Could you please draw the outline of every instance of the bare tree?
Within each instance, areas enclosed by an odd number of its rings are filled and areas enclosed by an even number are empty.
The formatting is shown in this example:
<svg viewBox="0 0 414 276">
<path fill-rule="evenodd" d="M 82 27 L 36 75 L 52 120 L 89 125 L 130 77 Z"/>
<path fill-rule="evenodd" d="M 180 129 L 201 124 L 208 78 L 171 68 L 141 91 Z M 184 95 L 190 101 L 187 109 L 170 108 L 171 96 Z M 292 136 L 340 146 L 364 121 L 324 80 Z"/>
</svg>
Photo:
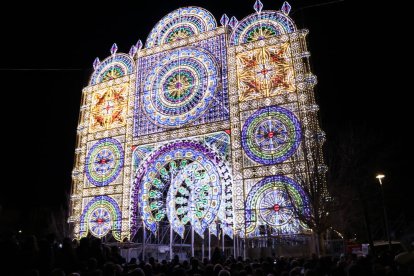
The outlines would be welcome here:
<svg viewBox="0 0 414 276">
<path fill-rule="evenodd" d="M 378 219 L 375 218 L 377 214 L 370 212 L 376 209 L 376 196 L 377 198 L 375 183 L 373 186 L 375 164 L 388 155 L 390 150 L 381 145 L 381 135 L 366 124 L 362 124 L 358 126 L 350 125 L 337 132 L 335 136 L 330 139 L 329 151 L 327 155 L 329 159 L 329 169 L 328 180 L 330 193 L 334 199 L 335 205 L 332 225 L 342 233 L 346 239 L 356 238 L 356 232 L 361 240 L 368 241 L 373 249 L 372 234 L 373 230 L 378 228 Z M 381 151 L 377 150 L 381 147 Z"/>
<path fill-rule="evenodd" d="M 299 153 L 291 158 L 295 179 L 302 188 L 307 199 L 307 205 L 301 206 L 296 206 L 292 196 L 286 186 L 286 191 L 291 201 L 292 208 L 296 217 L 312 231 L 316 242 L 315 250 L 319 255 L 323 250 L 322 239 L 326 231 L 331 228 L 338 230 L 346 239 L 355 238 L 355 233 L 361 234 L 365 231 L 365 240 L 372 244 L 371 229 L 379 223 L 370 219 L 370 205 L 375 197 L 375 187 L 370 187 L 370 180 L 373 176 L 372 168 L 375 160 L 381 157 L 373 153 L 379 144 L 378 135 L 369 130 L 367 126 L 362 125 L 358 128 L 351 126 L 338 133 L 329 144 L 325 155 L 322 151 L 326 136 L 317 128 L 308 128 Z M 326 159 L 329 166 L 324 165 Z"/>
<path fill-rule="evenodd" d="M 298 207 L 294 200 L 293 196 L 285 183 L 286 194 L 288 195 L 294 214 L 307 228 L 311 230 L 315 241 L 315 251 L 319 256 L 321 253 L 322 235 L 331 225 L 330 220 L 330 216 L 333 204 L 331 197 L 329 196 L 326 184 L 326 176 L 327 168 L 324 162 L 322 150 L 322 146 L 325 140 L 325 134 L 318 128 L 306 130 L 301 149 L 298 153 L 291 158 L 295 181 L 301 186 L 304 193 L 303 205 Z"/>
</svg>

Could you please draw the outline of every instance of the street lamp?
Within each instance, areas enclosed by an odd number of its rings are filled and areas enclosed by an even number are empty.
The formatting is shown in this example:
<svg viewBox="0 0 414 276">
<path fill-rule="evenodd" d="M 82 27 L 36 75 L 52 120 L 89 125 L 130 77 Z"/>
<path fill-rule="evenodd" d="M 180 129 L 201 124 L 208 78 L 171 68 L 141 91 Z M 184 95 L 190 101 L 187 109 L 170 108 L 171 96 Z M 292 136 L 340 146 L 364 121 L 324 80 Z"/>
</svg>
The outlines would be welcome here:
<svg viewBox="0 0 414 276">
<path fill-rule="evenodd" d="M 377 174 L 376 178 L 378 179 L 381 186 L 382 186 L 382 179 L 385 178 L 385 175 L 381 174 Z"/>
<path fill-rule="evenodd" d="M 386 233 L 389 245 L 389 249 L 391 250 L 391 241 L 389 229 L 388 222 L 387 214 L 385 206 L 384 195 L 384 193 L 382 183 L 382 179 L 386 177 L 385 176 L 384 174 L 377 174 L 376 177 L 378 180 L 380 185 L 381 191 L 381 195 L 383 210 L 384 220 Z"/>
</svg>

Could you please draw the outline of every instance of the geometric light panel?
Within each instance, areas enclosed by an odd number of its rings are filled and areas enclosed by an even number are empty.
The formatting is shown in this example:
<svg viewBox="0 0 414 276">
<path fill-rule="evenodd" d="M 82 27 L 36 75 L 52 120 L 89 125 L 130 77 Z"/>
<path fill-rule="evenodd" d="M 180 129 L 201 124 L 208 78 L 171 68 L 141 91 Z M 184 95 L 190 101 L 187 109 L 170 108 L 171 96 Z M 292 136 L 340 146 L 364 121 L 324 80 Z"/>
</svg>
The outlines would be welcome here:
<svg viewBox="0 0 414 276">
<path fill-rule="evenodd" d="M 85 170 L 87 178 L 89 182 L 96 186 L 105 186 L 109 184 L 115 180 L 118 176 L 123 168 L 124 160 L 124 152 L 123 148 L 121 144 L 118 140 L 111 138 L 105 138 L 100 140 L 92 146 L 88 153 L 86 160 L 85 166 Z"/>
<path fill-rule="evenodd" d="M 177 127 L 185 125 L 201 116 L 209 107 L 216 96 L 216 91 L 218 87 L 219 73 L 215 60 L 209 53 L 198 48 L 189 47 L 185 47 L 172 52 L 158 63 L 149 73 L 144 84 L 143 106 L 148 118 L 156 124 L 165 127 Z"/>
<path fill-rule="evenodd" d="M 271 96 L 275 96 L 282 93 L 292 92 L 295 90 L 293 65 L 290 60 L 290 56 L 289 43 L 284 43 L 282 44 L 259 48 L 241 53 L 237 55 L 237 72 L 238 84 L 239 100 L 244 101 Z"/>
<path fill-rule="evenodd" d="M 119 240 L 121 233 L 121 211 L 116 201 L 112 198 L 108 196 L 97 196 L 89 201 L 85 207 L 82 213 L 80 220 L 81 223 L 80 234 L 81 237 L 86 236 L 89 230 L 94 236 L 99 237 L 104 237 L 110 230 L 115 239 Z"/>
<path fill-rule="evenodd" d="M 92 94 L 92 99 L 90 113 L 91 111 L 90 120 L 90 132 L 94 132 L 98 131 L 107 130 L 118 127 L 124 126 L 126 123 L 126 118 L 128 99 L 128 84 L 123 84 L 121 85 L 113 86 L 97 91 Z"/>
<path fill-rule="evenodd" d="M 293 155 L 298 148 L 302 137 L 300 124 L 298 119 L 292 112 L 285 108 L 278 106 L 270 106 L 258 110 L 248 117 L 243 126 L 242 133 L 242 146 L 245 152 L 250 159 L 258 163 L 267 165 L 281 163 Z"/>
<path fill-rule="evenodd" d="M 246 234 L 252 234 L 256 235 L 259 230 L 259 226 L 266 226 L 272 228 L 272 232 L 276 234 L 281 234 L 298 233 L 306 227 L 302 225 L 297 216 L 298 212 L 305 216 L 309 211 L 309 203 L 306 195 L 300 185 L 290 178 L 282 175 L 278 175 L 265 178 L 254 185 L 248 193 L 245 204 L 246 216 Z"/>
</svg>

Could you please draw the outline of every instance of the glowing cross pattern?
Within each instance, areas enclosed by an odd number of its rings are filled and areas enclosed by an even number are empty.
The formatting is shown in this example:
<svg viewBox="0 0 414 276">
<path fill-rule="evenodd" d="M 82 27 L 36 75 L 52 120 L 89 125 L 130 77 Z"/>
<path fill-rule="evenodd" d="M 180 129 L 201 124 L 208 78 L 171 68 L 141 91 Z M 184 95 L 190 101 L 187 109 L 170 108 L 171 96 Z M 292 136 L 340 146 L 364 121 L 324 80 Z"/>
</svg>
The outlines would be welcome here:
<svg viewBox="0 0 414 276">
<path fill-rule="evenodd" d="M 258 98 L 274 96 L 284 92 L 291 92 L 295 91 L 294 71 L 290 58 L 290 52 L 288 42 L 283 44 L 259 48 L 237 54 L 237 73 L 239 93 L 239 101 L 245 101 Z"/>
<path fill-rule="evenodd" d="M 124 126 L 126 123 L 127 101 L 128 89 L 128 85 L 124 85 L 112 86 L 102 90 L 99 90 L 92 94 L 91 112 L 90 119 L 90 132 L 93 132 L 111 129 L 117 127 Z"/>
</svg>

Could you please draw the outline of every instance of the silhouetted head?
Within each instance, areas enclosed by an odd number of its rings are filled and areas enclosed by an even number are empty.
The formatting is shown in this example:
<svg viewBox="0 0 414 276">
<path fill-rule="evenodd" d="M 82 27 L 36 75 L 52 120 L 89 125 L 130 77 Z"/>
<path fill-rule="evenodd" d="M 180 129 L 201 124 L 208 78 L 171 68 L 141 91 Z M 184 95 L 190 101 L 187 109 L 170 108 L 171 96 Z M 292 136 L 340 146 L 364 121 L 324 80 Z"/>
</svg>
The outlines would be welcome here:
<svg viewBox="0 0 414 276">
<path fill-rule="evenodd" d="M 193 258 L 191 261 L 191 264 L 192 268 L 198 268 L 199 263 L 197 259 Z"/>
</svg>

